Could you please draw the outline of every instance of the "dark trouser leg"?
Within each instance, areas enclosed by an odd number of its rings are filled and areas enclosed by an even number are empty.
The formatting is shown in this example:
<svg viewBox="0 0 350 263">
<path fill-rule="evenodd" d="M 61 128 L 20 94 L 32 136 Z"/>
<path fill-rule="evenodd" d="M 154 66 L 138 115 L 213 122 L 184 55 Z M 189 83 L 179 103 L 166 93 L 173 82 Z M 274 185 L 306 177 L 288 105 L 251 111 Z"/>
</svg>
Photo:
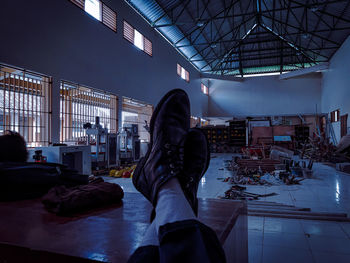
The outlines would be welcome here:
<svg viewBox="0 0 350 263">
<path fill-rule="evenodd" d="M 139 247 L 131 257 L 128 262 L 130 263 L 147 262 L 182 263 L 197 262 L 204 263 L 208 262 L 213 263 L 217 263 L 226 262 L 225 255 L 221 245 L 214 231 L 210 228 L 196 220 L 185 220 L 172 223 L 169 223 L 159 228 L 159 236 L 160 246 L 147 246 Z"/>
</svg>

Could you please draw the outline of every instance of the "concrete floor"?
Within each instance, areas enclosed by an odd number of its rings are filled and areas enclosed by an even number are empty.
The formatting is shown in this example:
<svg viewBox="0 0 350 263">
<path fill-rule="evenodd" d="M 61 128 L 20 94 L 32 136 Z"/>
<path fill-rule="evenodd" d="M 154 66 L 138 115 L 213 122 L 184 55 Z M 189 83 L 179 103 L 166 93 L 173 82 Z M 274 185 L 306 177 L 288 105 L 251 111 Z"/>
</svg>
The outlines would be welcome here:
<svg viewBox="0 0 350 263">
<path fill-rule="evenodd" d="M 322 263 L 329 262 L 350 263 L 350 223 L 288 219 L 248 216 L 248 223 L 249 263 L 296 262 L 309 262 Z M 259 200 L 273 201 L 309 208 L 316 212 L 344 212 L 350 215 L 350 174 L 339 172 L 329 166 L 317 163 L 313 167 L 313 178 L 302 181 L 300 185 L 256 186 L 247 186 L 247 191 L 255 193 L 267 193 L 274 192 L 279 195 L 263 198 Z M 232 173 L 224 168 L 224 160 L 232 159 L 232 154 L 213 154 L 209 168 L 199 185 L 198 198 L 216 198 L 223 195 L 226 190 L 230 188 L 229 184 L 217 179 L 229 177 Z M 110 181 L 120 184 L 126 192 L 137 192 L 130 179 L 124 179 L 105 177 L 106 181 Z"/>
</svg>

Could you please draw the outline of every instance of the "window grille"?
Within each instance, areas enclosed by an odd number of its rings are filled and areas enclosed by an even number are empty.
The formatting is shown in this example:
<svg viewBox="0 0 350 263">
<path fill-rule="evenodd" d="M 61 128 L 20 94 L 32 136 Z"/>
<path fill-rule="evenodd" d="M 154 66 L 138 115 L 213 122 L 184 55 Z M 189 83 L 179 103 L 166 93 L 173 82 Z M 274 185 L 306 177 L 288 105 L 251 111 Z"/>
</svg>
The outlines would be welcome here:
<svg viewBox="0 0 350 263">
<path fill-rule="evenodd" d="M 116 22 L 117 20 L 117 16 L 115 12 L 107 6 L 104 4 L 102 4 L 102 20 L 103 24 L 104 24 L 111 29 L 116 32 L 117 30 Z"/>
<path fill-rule="evenodd" d="M 134 28 L 129 24 L 125 21 L 124 22 L 124 26 L 123 35 L 125 39 L 134 44 Z"/>
<path fill-rule="evenodd" d="M 181 75 L 181 71 L 182 67 L 178 64 L 177 65 L 177 73 L 180 77 Z"/>
<path fill-rule="evenodd" d="M 70 1 L 82 9 L 84 9 L 85 0 L 70 0 Z"/>
<path fill-rule="evenodd" d="M 186 69 L 185 71 L 185 79 L 188 83 L 189 81 L 189 73 Z"/>
<path fill-rule="evenodd" d="M 150 56 L 152 56 L 152 42 L 145 37 L 144 38 L 144 49 L 145 53 L 146 53 Z"/>
<path fill-rule="evenodd" d="M 149 133 L 146 129 L 145 130 L 146 120 L 148 125 L 150 125 L 150 121 L 153 111 L 153 106 L 150 104 L 132 99 L 124 97 L 123 96 L 122 113 L 123 118 L 122 123 L 123 121 L 122 125 L 125 124 L 136 124 L 138 125 L 139 139 L 143 141 L 149 142 L 150 141 L 150 137 Z"/>
<path fill-rule="evenodd" d="M 61 80 L 60 95 L 60 141 L 73 144 L 86 142 L 87 138 L 85 129 L 82 127 L 86 123 L 95 124 L 95 117 L 100 116 L 100 123 L 104 128 L 108 128 L 109 133 L 116 133 L 118 128 L 118 116 L 117 112 L 118 106 L 118 97 L 115 95 L 88 87 Z"/>
<path fill-rule="evenodd" d="M 0 134 L 4 134 L 6 130 L 16 131 L 24 137 L 28 147 L 44 146 L 50 144 L 51 134 L 51 96 L 52 86 L 51 77 L 46 76 L 25 70 L 3 65 L 0 65 Z"/>
</svg>

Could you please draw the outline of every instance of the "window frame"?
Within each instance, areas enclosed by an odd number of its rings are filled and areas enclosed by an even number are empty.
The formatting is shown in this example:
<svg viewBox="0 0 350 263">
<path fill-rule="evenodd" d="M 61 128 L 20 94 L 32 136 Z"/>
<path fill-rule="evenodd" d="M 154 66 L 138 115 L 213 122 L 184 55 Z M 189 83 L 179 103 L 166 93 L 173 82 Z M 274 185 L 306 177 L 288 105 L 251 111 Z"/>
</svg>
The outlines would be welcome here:
<svg viewBox="0 0 350 263">
<path fill-rule="evenodd" d="M 177 64 L 177 75 L 180 76 L 181 80 L 182 79 L 188 83 L 190 82 L 189 73 L 187 70 L 178 63 Z M 185 77 L 184 79 L 182 75 L 183 71 L 185 73 Z"/>
<path fill-rule="evenodd" d="M 124 20 L 123 21 L 123 38 L 134 45 L 136 48 L 142 51 L 151 57 L 153 57 L 153 43 L 138 30 L 129 23 L 128 21 Z M 136 32 L 141 35 L 142 39 L 142 48 L 135 44 L 135 32 Z"/>
<path fill-rule="evenodd" d="M 100 4 L 100 15 L 101 19 L 96 18 L 85 10 L 85 1 L 87 0 L 67 0 L 69 1 L 81 9 L 90 16 L 97 20 L 108 28 L 116 33 L 117 33 L 117 12 L 116 12 L 102 1 L 98 0 Z"/>
<path fill-rule="evenodd" d="M 88 122 L 94 124 L 96 115 L 100 117 L 100 122 L 103 127 L 108 129 L 109 133 L 118 133 L 118 107 L 119 99 L 118 95 L 112 93 L 76 83 L 70 81 L 62 80 L 60 82 L 60 96 L 59 100 L 60 106 L 60 112 L 59 116 L 60 126 L 60 142 L 73 144 L 87 142 L 87 137 L 82 125 Z M 99 116 L 95 113 L 100 111 Z M 100 115 L 102 111 L 102 116 Z"/>
<path fill-rule="evenodd" d="M 121 123 L 121 127 L 125 124 L 137 124 L 138 126 L 138 131 L 139 139 L 143 142 L 150 142 L 150 136 L 149 132 L 145 129 L 145 119 L 147 122 L 148 126 L 150 125 L 150 121 L 154 110 L 154 108 L 152 104 L 127 97 L 122 96 L 122 115 L 126 113 L 126 112 L 137 115 L 137 121 L 133 121 L 131 122 L 127 121 L 124 119 Z"/>
<path fill-rule="evenodd" d="M 102 1 L 100 0 L 85 0 L 84 3 L 84 11 L 99 21 L 102 22 Z M 86 8 L 87 8 L 86 2 L 88 1 L 94 1 L 98 3 L 98 9 L 99 7 L 98 14 L 98 18 L 93 15 L 95 14 L 89 12 Z"/>
<path fill-rule="evenodd" d="M 0 94 L 3 93 L 1 110 L 4 112 L 1 115 L 1 134 L 9 130 L 17 132 L 25 139 L 28 147 L 47 146 L 51 144 L 52 102 L 52 77 L 24 69 L 9 65 L 4 64 L 0 64 Z"/>
<path fill-rule="evenodd" d="M 334 122 L 339 122 L 340 120 L 340 109 L 338 109 L 333 111 L 330 113 L 331 119 L 332 124 Z"/>
<path fill-rule="evenodd" d="M 209 89 L 205 84 L 201 82 L 201 89 L 202 93 L 208 96 L 209 94 Z"/>
</svg>

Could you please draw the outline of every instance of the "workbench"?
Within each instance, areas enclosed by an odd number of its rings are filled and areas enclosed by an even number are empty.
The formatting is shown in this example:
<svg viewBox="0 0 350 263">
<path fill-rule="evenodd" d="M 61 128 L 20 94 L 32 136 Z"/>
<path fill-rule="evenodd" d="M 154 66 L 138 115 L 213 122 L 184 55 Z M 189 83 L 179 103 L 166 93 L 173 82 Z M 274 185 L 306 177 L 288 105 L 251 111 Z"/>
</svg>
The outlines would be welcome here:
<svg viewBox="0 0 350 263">
<path fill-rule="evenodd" d="M 126 193 L 121 204 L 95 210 L 68 217 L 63 217 L 47 212 L 39 199 L 11 202 L 0 202 L 0 262 L 19 262 L 23 263 L 32 262 L 38 263 L 43 262 L 58 263 L 67 262 L 126 262 L 129 257 L 139 245 L 149 224 L 151 205 L 140 193 Z M 239 201 L 212 199 L 199 199 L 199 219 L 215 230 L 224 248 L 228 262 L 248 262 L 247 224 L 246 203 Z"/>
</svg>

